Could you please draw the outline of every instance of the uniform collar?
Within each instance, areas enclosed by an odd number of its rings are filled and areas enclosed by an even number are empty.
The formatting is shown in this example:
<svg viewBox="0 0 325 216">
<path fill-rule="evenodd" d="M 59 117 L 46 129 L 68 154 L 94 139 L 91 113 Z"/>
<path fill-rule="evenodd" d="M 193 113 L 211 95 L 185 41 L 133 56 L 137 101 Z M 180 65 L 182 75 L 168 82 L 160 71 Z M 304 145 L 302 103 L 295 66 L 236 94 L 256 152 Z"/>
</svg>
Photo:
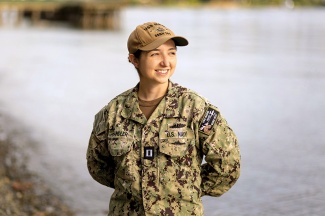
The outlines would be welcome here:
<svg viewBox="0 0 325 216">
<path fill-rule="evenodd" d="M 121 112 L 121 116 L 127 119 L 130 119 L 138 122 L 142 124 L 145 124 L 147 120 L 146 119 L 144 115 L 142 113 L 139 107 L 138 97 L 137 93 L 138 91 L 139 83 L 132 89 L 131 89 L 129 93 L 126 97 L 124 105 L 124 109 Z"/>
<path fill-rule="evenodd" d="M 181 117 L 180 112 L 179 101 L 179 97 L 178 93 L 179 93 L 177 90 L 179 85 L 170 81 L 169 80 L 169 84 L 167 94 L 165 98 L 166 103 L 165 106 L 165 116 L 166 118 Z"/>
<path fill-rule="evenodd" d="M 167 118 L 180 117 L 181 117 L 179 109 L 180 109 L 178 102 L 179 85 L 170 81 L 169 80 L 168 90 L 166 95 L 165 98 L 163 98 L 158 107 L 162 108 L 158 110 L 158 112 L 165 111 L 162 113 L 158 113 L 157 117 L 158 116 L 163 116 Z M 138 122 L 142 124 L 146 124 L 147 121 L 145 117 L 142 113 L 139 107 L 138 96 L 139 83 L 132 89 L 131 89 L 125 100 L 124 108 L 121 113 L 121 114 L 124 118 L 133 120 Z"/>
</svg>

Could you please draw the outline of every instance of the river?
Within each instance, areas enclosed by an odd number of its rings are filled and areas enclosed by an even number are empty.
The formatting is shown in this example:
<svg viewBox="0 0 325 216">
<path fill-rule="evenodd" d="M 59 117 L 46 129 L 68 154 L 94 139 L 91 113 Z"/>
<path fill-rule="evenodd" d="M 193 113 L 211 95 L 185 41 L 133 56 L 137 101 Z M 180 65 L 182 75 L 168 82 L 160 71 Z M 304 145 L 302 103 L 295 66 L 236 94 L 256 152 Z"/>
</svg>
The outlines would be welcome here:
<svg viewBox="0 0 325 216">
<path fill-rule="evenodd" d="M 233 9 L 204 8 L 161 8 L 137 7 L 124 9 L 121 15 L 121 31 L 85 31 L 60 27 L 30 27 L 26 25 L 18 28 L 0 27 L 0 111 L 8 113 L 30 131 L 30 136 L 39 144 L 32 154 L 30 168 L 44 177 L 59 194 L 82 216 L 104 216 L 112 191 L 92 180 L 87 170 L 85 155 L 94 115 L 100 109 L 117 94 L 136 85 L 138 78 L 133 66 L 127 62 L 126 42 L 130 32 L 139 24 L 149 21 L 161 22 L 189 40 L 189 46 L 178 48 L 178 66 L 172 80 L 196 91 L 207 98 L 218 107 L 238 136 L 242 157 L 242 174 L 236 185 L 227 193 L 220 198 L 204 197 L 205 215 L 233 216 L 286 215 L 324 215 L 325 209 L 325 81 L 325 10 L 316 8 L 297 8 L 290 10 L 285 8 Z"/>
</svg>

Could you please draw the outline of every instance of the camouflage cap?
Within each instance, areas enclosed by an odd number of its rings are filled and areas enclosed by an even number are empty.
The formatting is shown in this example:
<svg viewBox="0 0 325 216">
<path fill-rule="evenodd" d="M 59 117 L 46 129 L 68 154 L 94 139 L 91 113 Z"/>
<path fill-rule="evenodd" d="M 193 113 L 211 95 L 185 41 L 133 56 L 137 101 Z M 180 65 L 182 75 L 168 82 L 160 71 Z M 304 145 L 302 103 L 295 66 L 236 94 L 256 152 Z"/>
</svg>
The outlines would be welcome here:
<svg viewBox="0 0 325 216">
<path fill-rule="evenodd" d="M 148 22 L 141 25 L 138 25 L 135 30 L 131 33 L 128 39 L 127 45 L 129 53 L 132 54 L 136 52 L 138 50 L 149 51 L 154 49 L 158 47 L 170 39 L 174 40 L 176 46 L 184 46 L 188 45 L 188 42 L 186 38 L 180 36 L 176 36 L 172 31 L 163 25 L 156 22 Z"/>
</svg>

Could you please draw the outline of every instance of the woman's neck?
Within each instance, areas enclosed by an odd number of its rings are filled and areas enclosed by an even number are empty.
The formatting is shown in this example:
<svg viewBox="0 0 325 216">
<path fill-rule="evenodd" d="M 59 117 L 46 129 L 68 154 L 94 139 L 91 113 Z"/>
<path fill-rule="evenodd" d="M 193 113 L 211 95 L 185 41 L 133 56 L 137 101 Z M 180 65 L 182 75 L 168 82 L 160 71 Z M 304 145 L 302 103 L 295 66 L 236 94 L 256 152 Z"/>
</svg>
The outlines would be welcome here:
<svg viewBox="0 0 325 216">
<path fill-rule="evenodd" d="M 167 91 L 168 87 L 168 82 L 166 83 L 161 84 L 157 85 L 144 85 L 144 84 L 140 82 L 138 94 L 138 97 L 142 100 L 147 101 L 151 101 L 155 99 L 159 98 L 165 95 Z"/>
</svg>

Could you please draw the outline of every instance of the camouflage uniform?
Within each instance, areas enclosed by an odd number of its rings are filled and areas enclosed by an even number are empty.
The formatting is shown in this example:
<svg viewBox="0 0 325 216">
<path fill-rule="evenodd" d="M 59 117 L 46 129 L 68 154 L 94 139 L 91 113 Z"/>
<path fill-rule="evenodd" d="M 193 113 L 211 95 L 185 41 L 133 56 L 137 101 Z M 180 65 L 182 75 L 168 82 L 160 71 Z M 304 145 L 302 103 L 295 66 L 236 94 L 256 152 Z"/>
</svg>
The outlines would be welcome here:
<svg viewBox="0 0 325 216">
<path fill-rule="evenodd" d="M 116 97 L 95 116 L 94 127 L 91 135 L 87 152 L 87 159 L 89 172 L 95 180 L 102 184 L 115 189 L 110 202 L 108 215 L 170 215 L 184 216 L 193 215 L 198 216 L 203 215 L 203 209 L 201 197 L 204 195 L 219 196 L 229 190 L 239 177 L 240 169 L 240 155 L 236 137 L 231 129 L 216 107 L 210 104 L 203 98 L 194 92 L 170 81 L 167 93 L 149 119 L 147 120 L 139 108 L 137 94 L 138 86 L 123 93 Z M 206 163 L 202 164 L 204 155 Z"/>
</svg>

